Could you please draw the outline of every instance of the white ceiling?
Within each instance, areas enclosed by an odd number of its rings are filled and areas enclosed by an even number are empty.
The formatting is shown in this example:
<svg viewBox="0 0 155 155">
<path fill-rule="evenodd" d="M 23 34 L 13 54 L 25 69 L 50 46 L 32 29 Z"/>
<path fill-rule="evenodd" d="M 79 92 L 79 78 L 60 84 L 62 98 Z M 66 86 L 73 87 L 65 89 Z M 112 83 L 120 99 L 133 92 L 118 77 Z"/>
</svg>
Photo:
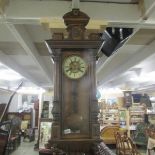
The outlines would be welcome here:
<svg viewBox="0 0 155 155">
<path fill-rule="evenodd" d="M 149 74 L 147 73 L 150 72 L 155 71 L 155 9 L 155 0 L 144 0 L 144 4 L 137 4 L 138 0 L 92 0 L 81 0 L 79 3 L 80 10 L 88 14 L 91 19 L 104 20 L 108 22 L 108 26 L 119 27 L 127 27 L 134 28 L 134 33 L 128 40 L 126 44 L 110 57 L 103 56 L 99 61 L 97 67 L 97 76 L 98 86 L 114 87 L 141 89 L 144 87 L 147 89 L 154 86 L 154 82 L 136 82 L 129 80 L 132 76 Z M 44 41 L 51 38 L 52 35 L 50 31 L 44 28 L 40 23 L 40 19 L 44 17 L 62 18 L 65 13 L 71 10 L 76 0 L 71 1 L 65 0 L 10 0 L 5 9 L 4 13 L 0 17 L 0 62 L 4 64 L 19 73 L 24 77 L 37 85 L 45 88 L 53 86 L 53 64 L 46 48 Z M 5 80 L 0 82 L 7 85 Z M 119 4 L 121 3 L 128 3 L 126 4 Z M 109 3 L 114 2 L 116 3 Z"/>
</svg>

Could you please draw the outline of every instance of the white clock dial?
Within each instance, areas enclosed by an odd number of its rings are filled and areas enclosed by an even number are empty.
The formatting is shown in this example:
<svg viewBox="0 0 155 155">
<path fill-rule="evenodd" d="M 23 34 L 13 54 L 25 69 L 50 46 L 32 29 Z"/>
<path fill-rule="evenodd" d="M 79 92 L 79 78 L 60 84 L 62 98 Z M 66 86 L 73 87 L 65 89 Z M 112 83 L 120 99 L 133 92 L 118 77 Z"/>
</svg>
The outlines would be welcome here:
<svg viewBox="0 0 155 155">
<path fill-rule="evenodd" d="M 87 64 L 86 63 L 81 57 L 75 55 L 71 55 L 73 56 L 70 56 L 64 60 L 63 67 L 64 72 L 66 76 L 72 79 L 77 79 L 82 77 L 85 73 L 87 68 Z"/>
</svg>

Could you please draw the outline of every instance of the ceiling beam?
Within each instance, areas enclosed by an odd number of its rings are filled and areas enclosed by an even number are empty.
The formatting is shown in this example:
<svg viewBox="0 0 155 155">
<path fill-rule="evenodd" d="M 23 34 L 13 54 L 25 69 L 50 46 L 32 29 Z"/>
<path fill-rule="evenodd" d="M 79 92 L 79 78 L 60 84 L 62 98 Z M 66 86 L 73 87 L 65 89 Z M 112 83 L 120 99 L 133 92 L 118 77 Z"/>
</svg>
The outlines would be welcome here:
<svg viewBox="0 0 155 155">
<path fill-rule="evenodd" d="M 101 85 L 105 84 L 117 78 L 117 76 L 119 76 L 126 72 L 126 71 L 130 69 L 134 66 L 138 64 L 147 58 L 155 54 L 154 52 L 155 46 L 155 41 L 152 41 L 151 43 L 141 50 L 136 53 L 132 55 L 133 56 L 128 58 L 128 61 L 126 61 L 126 63 L 121 64 L 118 66 L 120 67 L 114 66 L 110 68 L 108 68 L 111 66 L 111 64 L 110 66 L 111 61 L 116 61 L 115 58 L 115 54 L 113 57 L 112 56 L 110 61 L 107 61 L 106 65 L 104 65 L 100 71 L 100 72 L 97 73 L 97 77 L 100 84 Z M 109 67 L 108 67 L 105 67 L 108 65 L 109 66 Z M 120 49 L 123 50 L 123 49 L 124 48 Z"/>
<path fill-rule="evenodd" d="M 142 17 L 143 20 L 147 22 L 147 19 L 148 21 L 151 16 L 155 11 L 155 1 L 153 0 L 145 0 L 144 3 L 145 8 L 145 12 Z M 155 21 L 155 16 L 154 18 L 154 23 Z"/>
<path fill-rule="evenodd" d="M 52 71 L 48 71 L 46 66 L 45 65 L 34 44 L 33 43 L 33 42 L 27 31 L 25 29 L 23 25 L 16 25 L 10 24 L 6 24 L 6 25 L 17 40 L 23 49 L 24 49 L 26 53 L 32 57 L 34 61 L 41 70 L 42 72 L 46 77 L 48 82 L 52 82 L 52 78 L 50 72 Z M 51 64 L 52 66 L 52 61 Z"/>
<path fill-rule="evenodd" d="M 0 0 L 0 14 L 3 14 L 7 5 L 8 5 L 9 1 L 10 0 Z"/>
<path fill-rule="evenodd" d="M 49 1 L 41 1 L 13 0 L 15 1 L 11 1 L 9 6 L 8 6 L 6 11 L 5 14 L 7 18 L 18 19 L 33 19 L 40 20 L 40 18 L 45 17 L 62 18 L 62 17 L 66 12 L 71 11 L 72 7 L 72 2 L 70 1 L 53 1 L 55 0 Z M 102 3 L 92 2 L 94 3 L 88 2 L 83 2 L 80 6 L 80 10 L 88 14 L 92 20 L 104 20 L 104 19 L 109 22 L 113 21 L 122 22 L 135 22 L 140 19 L 141 12 L 138 8 L 138 5 L 134 4 L 123 4 L 125 5 L 117 4 L 112 4 Z"/>
<path fill-rule="evenodd" d="M 121 23 L 117 22 L 109 23 L 112 25 L 118 27 L 120 26 L 125 27 L 130 27 L 131 24 L 131 27 L 135 28 L 135 32 L 131 35 L 134 36 L 134 35 L 139 29 L 144 28 L 149 28 L 154 29 L 155 21 L 155 20 L 150 22 L 149 23 L 149 18 L 155 11 L 155 1 L 153 0 L 145 0 L 143 4 L 145 9 L 145 10 L 144 14 L 140 17 L 139 21 L 136 22 L 138 23 Z M 101 84 L 104 83 L 104 84 L 107 82 L 102 82 L 107 80 L 108 83 L 110 80 L 114 80 L 118 76 L 120 76 L 127 70 L 131 67 L 135 65 L 140 62 L 148 56 L 148 57 L 153 54 L 150 50 L 150 55 L 147 51 L 146 53 L 145 51 L 146 57 L 145 56 L 141 58 L 142 54 L 143 55 L 141 52 L 141 56 L 138 56 L 134 55 L 134 58 L 136 59 L 132 59 L 133 63 L 131 62 L 124 64 L 126 65 L 122 64 L 125 69 L 123 71 L 121 66 L 119 69 L 117 69 L 114 67 L 112 67 L 116 69 L 112 70 L 111 69 L 112 75 L 110 73 L 106 73 L 110 75 L 107 78 L 106 74 L 101 76 L 105 77 L 104 78 L 100 78 L 100 75 L 102 71 L 104 71 L 103 74 L 107 71 L 106 67 L 109 63 L 109 59 L 111 63 L 111 60 L 116 61 L 113 59 L 109 58 L 104 62 L 101 65 L 98 69 L 97 72 L 99 82 L 100 80 L 102 81 Z M 140 55 L 139 51 L 138 53 L 137 51 L 137 55 Z M 118 49 L 121 51 L 124 49 L 122 48 L 123 49 Z M 117 51 L 116 55 L 119 54 Z M 131 36 L 129 39 L 132 38 Z M 143 50 L 145 50 L 144 48 Z M 140 61 L 139 59 L 140 57 Z M 150 45 L 151 47 L 151 44 Z M 129 67 L 126 67 L 127 66 Z M 117 74 L 118 73 L 120 74 Z"/>
<path fill-rule="evenodd" d="M 123 4 L 112 4 L 102 3 L 92 2 L 94 3 L 88 2 L 83 2 L 81 6 L 79 4 L 79 0 L 65 1 L 58 1 L 54 0 L 50 1 L 41 1 L 13 0 L 15 1 L 10 1 L 10 5 L 8 6 L 6 11 L 5 14 L 5 18 L 6 18 L 8 22 L 10 22 L 14 24 L 40 24 L 40 19 L 46 17 L 62 19 L 62 17 L 64 14 L 72 9 L 72 7 L 80 7 L 80 9 L 88 14 L 92 20 L 104 20 L 108 22 L 109 26 L 124 27 L 131 27 L 136 28 L 137 26 L 140 27 L 146 28 L 146 27 L 150 28 L 154 28 L 155 21 L 154 23 L 146 23 L 147 20 L 143 20 L 146 16 L 149 17 L 152 13 L 154 4 L 154 0 L 144 0 L 143 4 L 145 9 L 143 16 L 141 15 L 141 11 L 138 7 L 138 5 L 127 4 L 121 5 Z M 3 19 L 0 19 L 0 22 L 3 22 Z"/>
<path fill-rule="evenodd" d="M 0 50 L 0 62 L 1 62 L 10 68 L 16 71 L 18 71 L 18 73 L 22 75 L 24 77 L 29 80 L 29 79 L 35 84 L 39 86 L 41 84 L 37 82 L 35 78 L 36 77 L 34 77 L 29 74 L 26 73 L 28 72 L 23 71 L 23 68 L 18 64 L 10 58 L 10 56 L 4 54 L 3 51 Z"/>
<path fill-rule="evenodd" d="M 152 5 L 154 2 L 154 0 L 142 0 L 145 2 L 143 2 L 145 10 L 149 10 L 153 5 Z"/>
</svg>

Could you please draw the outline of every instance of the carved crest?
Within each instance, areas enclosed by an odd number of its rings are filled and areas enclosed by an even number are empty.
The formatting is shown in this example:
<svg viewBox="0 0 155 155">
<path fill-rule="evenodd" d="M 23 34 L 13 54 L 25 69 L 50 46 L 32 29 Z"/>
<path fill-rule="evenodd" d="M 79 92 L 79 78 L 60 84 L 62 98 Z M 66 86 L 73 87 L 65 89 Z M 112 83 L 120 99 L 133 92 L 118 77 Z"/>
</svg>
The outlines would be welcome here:
<svg viewBox="0 0 155 155">
<path fill-rule="evenodd" d="M 68 30 L 69 35 L 68 39 L 77 40 L 85 39 L 84 38 L 85 32 L 85 28 L 88 23 L 90 18 L 89 17 L 88 15 L 82 12 L 78 9 L 73 9 L 72 11 L 67 13 L 63 16 L 64 22 L 67 27 L 67 32 Z"/>
</svg>

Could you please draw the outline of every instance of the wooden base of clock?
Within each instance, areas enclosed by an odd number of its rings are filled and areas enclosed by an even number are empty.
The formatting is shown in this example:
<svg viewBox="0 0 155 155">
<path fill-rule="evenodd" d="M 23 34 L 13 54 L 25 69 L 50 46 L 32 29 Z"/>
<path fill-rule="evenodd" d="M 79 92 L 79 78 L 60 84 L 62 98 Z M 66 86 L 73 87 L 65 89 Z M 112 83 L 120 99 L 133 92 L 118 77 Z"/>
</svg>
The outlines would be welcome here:
<svg viewBox="0 0 155 155">
<path fill-rule="evenodd" d="M 64 139 L 56 141 L 52 141 L 57 147 L 58 149 L 63 150 L 63 152 L 67 153 L 65 154 L 74 155 L 83 155 L 81 154 L 90 155 L 95 155 L 95 150 L 94 150 L 97 145 L 101 142 L 101 140 L 91 139 L 73 139 L 63 140 Z"/>
</svg>

